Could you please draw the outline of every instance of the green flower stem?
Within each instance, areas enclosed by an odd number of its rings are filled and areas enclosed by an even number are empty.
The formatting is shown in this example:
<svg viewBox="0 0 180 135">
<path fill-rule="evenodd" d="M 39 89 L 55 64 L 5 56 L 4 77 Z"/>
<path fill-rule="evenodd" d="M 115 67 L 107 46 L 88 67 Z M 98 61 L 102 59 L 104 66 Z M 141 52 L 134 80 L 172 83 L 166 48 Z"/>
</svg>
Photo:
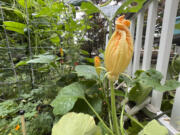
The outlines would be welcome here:
<svg viewBox="0 0 180 135">
<path fill-rule="evenodd" d="M 120 130 L 122 135 L 125 135 L 123 126 L 124 126 L 123 118 L 125 107 L 125 103 L 124 101 L 121 113 L 120 122 Z M 127 95 L 127 91 L 125 96 L 126 98 Z"/>
<path fill-rule="evenodd" d="M 99 78 L 100 87 L 102 88 L 103 98 L 104 98 L 107 105 L 108 112 L 108 116 L 112 115 L 110 113 L 110 108 L 111 110 L 108 98 L 108 95 L 105 90 L 103 83 L 100 78 L 100 75 L 98 76 Z M 109 122 L 112 130 L 111 120 L 111 117 L 109 117 Z"/>
<path fill-rule="evenodd" d="M 105 100 L 107 104 L 108 114 L 109 120 L 110 128 L 113 129 L 112 126 L 111 113 L 111 108 L 109 100 L 108 96 L 109 98 L 109 89 L 106 94 L 105 89 L 103 83 L 102 84 L 103 92 L 105 96 Z"/>
<path fill-rule="evenodd" d="M 114 135 L 111 129 L 107 126 L 99 115 L 94 109 L 91 105 L 87 100 L 86 98 L 83 98 L 84 100 L 90 108 L 94 113 L 99 120 L 103 125 L 109 132 L 110 133 L 113 135 Z"/>
<path fill-rule="evenodd" d="M 113 126 L 115 134 L 116 135 L 120 135 L 118 123 L 116 111 L 115 99 L 115 95 L 113 83 L 111 80 L 110 82 L 109 85 L 110 83 L 111 93 L 111 108 L 112 114 Z"/>
<path fill-rule="evenodd" d="M 109 40 L 111 38 L 112 32 L 112 21 L 113 20 L 109 21 Z"/>
<path fill-rule="evenodd" d="M 138 125 L 142 128 L 144 128 L 144 126 L 137 120 L 133 117 L 127 113 L 124 114 L 128 117 Z"/>
</svg>

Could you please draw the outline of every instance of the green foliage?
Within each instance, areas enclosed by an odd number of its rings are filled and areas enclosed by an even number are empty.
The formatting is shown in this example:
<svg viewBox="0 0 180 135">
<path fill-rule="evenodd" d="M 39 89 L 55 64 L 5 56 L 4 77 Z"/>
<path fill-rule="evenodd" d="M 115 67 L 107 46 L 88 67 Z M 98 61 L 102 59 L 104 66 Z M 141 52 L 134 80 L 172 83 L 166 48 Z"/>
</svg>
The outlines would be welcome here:
<svg viewBox="0 0 180 135">
<path fill-rule="evenodd" d="M 180 23 L 179 23 L 175 25 L 176 30 L 177 29 L 180 29 Z"/>
<path fill-rule="evenodd" d="M 28 61 L 26 62 L 27 64 L 32 63 L 44 63 L 48 64 L 52 62 L 54 62 L 56 57 L 53 55 L 48 55 L 44 54 L 46 55 L 41 55 L 35 56 L 36 58 Z"/>
<path fill-rule="evenodd" d="M 147 124 L 144 129 L 140 132 L 139 133 L 138 135 L 168 135 L 168 130 L 163 126 L 159 124 L 156 120 L 153 120 Z"/>
<path fill-rule="evenodd" d="M 0 111 L 1 109 L 0 114 L 0 118 L 3 118 L 8 116 L 9 115 L 16 113 L 18 110 L 17 106 L 18 108 L 18 104 L 17 104 L 12 100 L 7 100 L 1 103 L 0 104 Z"/>
<path fill-rule="evenodd" d="M 92 116 L 86 114 L 80 113 L 68 113 L 62 117 L 59 121 L 59 122 L 54 125 L 52 131 L 52 135 L 101 135 L 101 131 L 99 127 L 95 125 L 95 122 Z"/>
<path fill-rule="evenodd" d="M 56 115 L 62 115 L 66 113 L 72 109 L 74 105 L 78 98 L 83 98 L 84 96 L 84 88 L 85 90 L 84 86 L 77 82 L 74 83 L 67 86 L 62 89 L 61 90 L 58 94 L 56 98 L 52 101 L 51 105 L 54 107 L 53 112 Z"/>
<path fill-rule="evenodd" d="M 97 79 L 98 77 L 98 75 L 97 74 L 94 66 L 86 65 L 80 65 L 76 66 L 75 70 L 80 78 L 81 76 L 85 77 L 87 79 Z"/>
<path fill-rule="evenodd" d="M 114 19 L 117 14 L 127 13 L 128 12 L 137 12 L 141 9 L 143 5 L 146 0 L 128 0 L 124 2 L 123 5 L 119 6 L 120 5 L 113 5 L 115 6 L 108 5 L 100 7 L 95 4 L 94 4 L 90 1 L 86 1 L 81 3 L 81 9 L 85 11 L 88 15 L 95 13 L 102 13 L 106 19 L 110 20 Z M 132 6 L 132 3 L 136 3 L 136 4 Z M 80 0 L 79 2 L 81 2 Z"/>
<path fill-rule="evenodd" d="M 134 135 L 139 133 L 142 129 L 142 127 L 141 127 L 137 124 L 135 122 L 131 121 L 131 126 L 127 128 L 129 129 L 125 130 L 127 131 L 128 135 Z M 148 122 L 143 122 L 143 125 L 146 123 Z"/>
<path fill-rule="evenodd" d="M 149 94 L 153 89 L 158 91 L 163 92 L 173 90 L 180 86 L 180 83 L 174 80 L 170 80 L 166 81 L 164 85 L 161 84 L 161 82 L 162 78 L 163 78 L 161 73 L 153 69 L 149 69 L 151 70 L 144 71 L 140 70 L 135 73 L 136 76 L 133 82 L 132 86 L 133 86 L 129 94 L 129 99 L 136 102 L 138 104 L 142 103 L 148 96 Z"/>
<path fill-rule="evenodd" d="M 27 3 L 26 2 L 26 0 L 15 0 L 24 8 L 26 8 L 26 4 L 27 6 L 27 8 L 29 8 L 33 5 L 34 0 L 27 0 Z"/>
<path fill-rule="evenodd" d="M 94 113 L 92 111 L 87 105 L 84 100 L 80 99 L 76 102 L 76 103 L 73 109 L 74 112 L 81 112 L 87 114 L 94 115 Z M 97 113 L 101 113 L 102 111 L 102 99 L 98 97 L 94 97 L 92 98 L 88 98 L 88 100 L 89 102 Z"/>
<path fill-rule="evenodd" d="M 91 14 L 99 12 L 99 10 L 97 6 L 91 2 L 82 2 L 81 7 L 81 9 L 85 11 L 87 14 Z"/>
<path fill-rule="evenodd" d="M 42 112 L 44 113 L 37 114 L 36 118 L 29 122 L 28 122 L 26 126 L 27 126 L 27 130 L 29 135 L 37 135 L 37 133 L 40 134 L 45 135 L 43 134 L 51 133 L 53 122 L 54 120 L 52 116 L 49 112 Z"/>
<path fill-rule="evenodd" d="M 118 13 L 122 13 L 133 12 L 137 12 L 141 9 L 143 5 L 146 0 L 127 0 L 127 1 L 123 3 L 123 4 L 117 12 Z M 132 3 L 136 3 L 135 6 L 131 6 Z"/>
<path fill-rule="evenodd" d="M 26 25 L 18 22 L 8 21 L 4 21 L 3 24 L 7 30 L 14 31 L 21 34 L 24 34 L 24 30 L 26 27 Z"/>
<path fill-rule="evenodd" d="M 26 130 L 28 135 L 50 135 L 54 123 L 62 116 L 59 122 L 54 126 L 52 134 L 61 134 L 65 135 L 64 130 L 66 130 L 70 135 L 75 133 L 85 135 L 102 135 L 101 130 L 95 123 L 92 117 L 88 115 L 82 114 L 82 112 L 94 116 L 102 129 L 103 134 L 107 133 L 106 129 L 101 120 L 97 120 L 99 114 L 108 124 L 109 112 L 110 109 L 109 102 L 110 95 L 108 90 L 107 81 L 105 77 L 105 72 L 102 67 L 100 78 L 97 74 L 94 66 L 86 65 L 88 63 L 93 65 L 93 58 L 88 57 L 92 54 L 81 49 L 81 45 L 91 44 L 93 40 L 86 36 L 96 29 L 104 30 L 104 24 L 93 27 L 95 19 L 99 20 L 97 13 L 101 13 L 109 21 L 115 18 L 118 13 L 138 12 L 146 0 L 127 0 L 121 7 L 117 5 L 113 6 L 108 5 L 103 7 L 100 7 L 90 1 L 74 0 L 63 1 L 65 2 L 50 0 L 28 0 L 4 1 L 1 6 L 6 21 L 1 22 L 0 47 L 5 48 L 7 43 L 6 36 L 3 30 L 5 28 L 7 31 L 8 40 L 13 59 L 12 60 L 16 66 L 16 76 L 11 69 L 13 67 L 9 57 L 9 49 L 0 49 L 0 69 L 0 80 L 2 84 L 0 88 L 0 133 L 4 135 L 21 135 L 21 130 L 16 131 L 15 127 L 20 124 L 20 117 L 18 114 L 19 110 L 25 110 Z M 118 82 L 125 82 L 126 85 L 121 88 L 126 90 L 126 86 L 132 87 L 128 98 L 138 104 L 144 101 L 151 91 L 153 89 L 165 92 L 177 88 L 179 83 L 171 80 L 161 85 L 162 76 L 159 72 L 152 70 L 146 71 L 136 71 L 136 78 L 132 79 L 122 74 Z M 115 90 L 118 101 L 126 97 L 124 92 L 119 90 Z M 80 11 L 86 12 L 82 19 L 77 19 L 76 15 Z M 134 126 L 127 131 L 138 133 L 139 128 Z M 173 68 L 178 70 L 179 64 L 179 59 L 176 60 Z M 59 55 L 59 48 L 63 48 L 64 56 Z M 84 125 L 89 129 L 80 133 Z M 81 2 L 80 10 L 73 6 L 72 4 L 80 5 Z M 100 55 L 103 60 L 104 56 L 102 50 Z M 135 6 L 129 4 L 133 2 L 137 2 Z M 77 112 L 80 114 L 72 113 L 67 113 L 71 111 Z M 121 102 L 116 102 L 119 107 Z M 96 116 L 94 111 L 97 112 Z M 31 49 L 28 47 L 31 45 Z M 120 111 L 118 107 L 118 113 Z"/>
</svg>

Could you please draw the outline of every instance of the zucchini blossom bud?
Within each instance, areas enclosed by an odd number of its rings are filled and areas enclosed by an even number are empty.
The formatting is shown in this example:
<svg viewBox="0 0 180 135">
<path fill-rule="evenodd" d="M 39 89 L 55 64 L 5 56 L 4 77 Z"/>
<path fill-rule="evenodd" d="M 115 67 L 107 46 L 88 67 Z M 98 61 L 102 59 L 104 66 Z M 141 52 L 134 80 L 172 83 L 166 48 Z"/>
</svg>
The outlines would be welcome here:
<svg viewBox="0 0 180 135">
<path fill-rule="evenodd" d="M 101 69 L 99 68 L 101 64 L 100 58 L 97 56 L 95 56 L 94 59 L 94 65 L 96 69 L 97 74 L 100 75 Z"/>
<path fill-rule="evenodd" d="M 108 77 L 109 80 L 114 81 L 118 79 L 120 73 L 124 72 L 131 60 L 133 53 L 133 40 L 130 32 L 128 28 L 130 25 L 130 21 L 124 19 L 124 16 L 120 16 L 116 21 L 116 28 L 112 36 L 109 41 L 105 51 L 105 66 L 108 72 L 109 72 Z"/>
<path fill-rule="evenodd" d="M 59 52 L 60 50 L 60 55 L 62 58 L 64 54 L 63 49 L 64 48 L 60 48 Z"/>
</svg>

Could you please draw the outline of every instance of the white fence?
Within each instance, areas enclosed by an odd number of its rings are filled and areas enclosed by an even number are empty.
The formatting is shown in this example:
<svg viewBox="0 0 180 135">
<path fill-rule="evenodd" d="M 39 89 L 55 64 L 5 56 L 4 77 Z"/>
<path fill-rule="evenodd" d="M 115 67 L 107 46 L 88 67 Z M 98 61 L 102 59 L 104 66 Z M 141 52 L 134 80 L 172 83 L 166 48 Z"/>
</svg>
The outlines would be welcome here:
<svg viewBox="0 0 180 135">
<path fill-rule="evenodd" d="M 157 15 L 158 1 L 159 0 L 149 0 L 146 4 L 142 10 L 141 10 L 135 15 L 134 16 L 131 21 L 131 25 L 130 29 L 133 36 L 136 35 L 134 38 L 134 57 L 132 62 L 129 66 L 128 68 L 128 72 L 129 74 L 133 74 L 137 69 L 140 69 L 140 56 L 142 45 L 142 40 L 144 21 L 144 14 L 147 9 L 148 13 L 146 31 L 144 47 L 144 52 L 142 65 L 142 69 L 146 70 L 150 68 L 151 64 L 152 48 L 154 40 L 154 34 Z M 170 53 L 172 45 L 173 34 L 175 25 L 176 15 L 177 13 L 179 0 L 166 0 L 165 2 L 165 6 L 163 20 L 162 28 L 159 47 L 157 62 L 156 69 L 162 73 L 164 77 L 162 81 L 163 84 L 165 82 L 168 68 Z M 171 118 L 164 116 L 159 119 L 159 121 L 169 129 L 170 134 L 176 135 L 175 134 L 179 133 L 180 129 L 180 89 L 179 87 L 176 91 L 173 108 L 172 111 Z M 151 101 L 151 105 L 157 110 L 157 114 L 161 113 L 160 108 L 163 95 L 163 93 L 155 91 L 153 91 Z M 180 75 L 179 77 L 179 82 L 180 80 Z M 135 28 L 136 26 L 136 30 L 135 32 Z"/>
</svg>

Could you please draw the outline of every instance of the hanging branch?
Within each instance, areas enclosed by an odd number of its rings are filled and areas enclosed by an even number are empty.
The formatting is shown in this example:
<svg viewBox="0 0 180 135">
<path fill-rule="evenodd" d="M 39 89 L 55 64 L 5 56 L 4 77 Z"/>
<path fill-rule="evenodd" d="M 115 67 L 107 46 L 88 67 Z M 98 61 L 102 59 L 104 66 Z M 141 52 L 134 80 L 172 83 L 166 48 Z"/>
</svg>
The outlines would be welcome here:
<svg viewBox="0 0 180 135">
<path fill-rule="evenodd" d="M 4 30 L 6 40 L 6 44 L 7 48 L 10 61 L 12 66 L 12 70 L 13 70 L 16 81 L 17 83 L 18 81 L 18 79 L 17 74 L 15 68 L 15 64 L 14 64 L 12 55 L 9 43 L 9 41 L 6 29 L 5 27 Z M 4 22 L 5 19 L 4 18 L 3 9 L 2 11 L 1 3 L 0 5 L 0 9 L 2 21 Z M 19 91 L 19 86 L 18 89 Z"/>
<path fill-rule="evenodd" d="M 28 46 L 30 55 L 30 59 L 32 59 L 32 54 L 31 41 L 30 37 L 29 24 L 29 15 L 27 5 L 27 0 L 25 0 L 26 8 L 26 14 L 27 18 L 26 21 L 27 25 L 28 37 Z M 33 88 L 34 87 L 35 79 L 33 67 L 32 62 L 30 65 L 31 73 L 32 87 Z"/>
</svg>

